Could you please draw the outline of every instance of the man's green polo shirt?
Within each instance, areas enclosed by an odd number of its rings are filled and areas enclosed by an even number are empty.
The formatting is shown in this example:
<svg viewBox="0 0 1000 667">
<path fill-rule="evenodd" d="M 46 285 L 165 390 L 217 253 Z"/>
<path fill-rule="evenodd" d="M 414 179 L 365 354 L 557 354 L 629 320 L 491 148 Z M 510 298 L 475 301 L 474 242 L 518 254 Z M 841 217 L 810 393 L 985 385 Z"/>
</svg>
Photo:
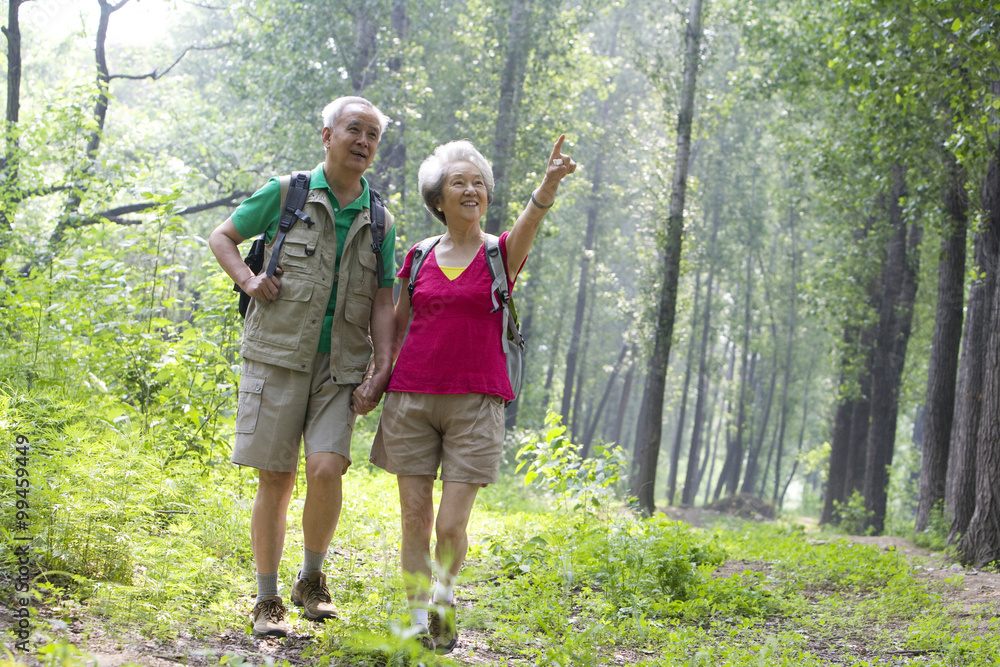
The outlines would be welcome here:
<svg viewBox="0 0 1000 667">
<path fill-rule="evenodd" d="M 272 177 L 263 187 L 239 205 L 231 216 L 237 232 L 247 240 L 266 232 L 266 238 L 269 242 L 276 232 L 279 223 L 281 203 L 280 182 Z M 369 202 L 369 187 L 367 181 L 362 177 L 363 192 L 359 197 L 343 209 L 339 209 L 338 201 L 327 184 L 322 162 L 311 172 L 310 189 L 325 189 L 334 212 L 335 229 L 337 237 L 337 253 L 335 264 L 338 273 L 343 248 L 349 231 L 357 215 Z M 381 250 L 385 271 L 382 287 L 392 287 L 395 279 L 396 268 L 395 259 L 395 234 L 388 228 Z M 318 353 L 329 353 L 331 345 L 331 328 L 336 305 L 337 290 L 334 284 L 327 307 L 318 347 Z M 361 252 L 369 251 L 363 248 Z"/>
</svg>

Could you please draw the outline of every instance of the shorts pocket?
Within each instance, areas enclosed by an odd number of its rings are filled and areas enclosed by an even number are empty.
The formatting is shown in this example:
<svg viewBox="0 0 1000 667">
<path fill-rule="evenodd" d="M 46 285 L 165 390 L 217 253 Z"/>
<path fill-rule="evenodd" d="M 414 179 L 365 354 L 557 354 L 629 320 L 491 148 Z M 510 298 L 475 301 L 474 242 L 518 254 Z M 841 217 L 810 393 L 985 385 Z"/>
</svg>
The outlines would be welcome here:
<svg viewBox="0 0 1000 667">
<path fill-rule="evenodd" d="M 239 391 L 237 413 L 235 427 L 235 432 L 242 434 L 253 434 L 256 428 L 265 380 L 264 376 L 242 375 Z"/>
</svg>

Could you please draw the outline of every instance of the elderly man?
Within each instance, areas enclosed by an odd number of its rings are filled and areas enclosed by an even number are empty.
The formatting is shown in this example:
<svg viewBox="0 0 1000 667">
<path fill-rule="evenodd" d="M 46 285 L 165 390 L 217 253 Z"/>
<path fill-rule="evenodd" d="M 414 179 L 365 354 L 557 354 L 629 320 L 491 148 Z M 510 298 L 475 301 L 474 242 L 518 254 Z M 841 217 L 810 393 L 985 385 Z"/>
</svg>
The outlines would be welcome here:
<svg viewBox="0 0 1000 667">
<path fill-rule="evenodd" d="M 291 176 L 270 180 L 210 234 L 209 243 L 221 267 L 250 297 L 241 350 L 243 360 L 232 462 L 258 468 L 259 483 L 251 515 L 251 540 L 257 575 L 257 599 L 251 616 L 255 634 L 285 637 L 289 629 L 277 582 L 286 528 L 286 514 L 296 478 L 300 440 L 305 448 L 306 497 L 302 515 L 304 557 L 289 596 L 308 619 L 321 620 L 336 616 L 322 566 L 338 522 L 342 501 L 342 476 L 350 465 L 350 441 L 356 415 L 367 413 L 377 405 L 390 377 L 395 329 L 392 288 L 395 271 L 395 233 L 390 215 L 385 214 L 385 238 L 380 249 L 384 271 L 379 275 L 370 226 L 373 205 L 364 173 L 372 163 L 388 120 L 370 101 L 359 97 L 340 97 L 325 107 L 321 134 L 326 159 L 311 172 L 305 205 L 281 244 L 277 271 L 255 275 L 243 260 L 237 246 L 244 240 L 266 232 L 265 268 L 274 250 L 276 234 Z"/>
</svg>

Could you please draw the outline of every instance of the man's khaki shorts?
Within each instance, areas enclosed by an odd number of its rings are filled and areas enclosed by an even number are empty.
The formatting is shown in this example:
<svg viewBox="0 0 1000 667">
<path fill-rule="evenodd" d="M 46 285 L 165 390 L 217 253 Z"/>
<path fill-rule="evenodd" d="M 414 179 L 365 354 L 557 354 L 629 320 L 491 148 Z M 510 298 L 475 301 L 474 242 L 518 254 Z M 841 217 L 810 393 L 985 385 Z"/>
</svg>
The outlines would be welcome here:
<svg viewBox="0 0 1000 667">
<path fill-rule="evenodd" d="M 311 374 L 247 359 L 243 360 L 236 421 L 236 432 L 232 463 L 278 472 L 291 472 L 297 469 L 300 442 L 304 441 L 305 457 L 317 452 L 332 452 L 344 456 L 350 464 L 350 442 L 356 415 L 350 408 L 351 397 L 356 385 L 338 385 L 331 381 L 329 354 L 316 354 Z"/>
<path fill-rule="evenodd" d="M 382 415 L 370 458 L 373 464 L 393 474 L 437 476 L 439 466 L 441 480 L 484 485 L 497 482 L 504 435 L 504 407 L 502 398 L 481 394 L 463 394 L 449 395 L 402 392 L 390 392 L 386 394 Z"/>
</svg>

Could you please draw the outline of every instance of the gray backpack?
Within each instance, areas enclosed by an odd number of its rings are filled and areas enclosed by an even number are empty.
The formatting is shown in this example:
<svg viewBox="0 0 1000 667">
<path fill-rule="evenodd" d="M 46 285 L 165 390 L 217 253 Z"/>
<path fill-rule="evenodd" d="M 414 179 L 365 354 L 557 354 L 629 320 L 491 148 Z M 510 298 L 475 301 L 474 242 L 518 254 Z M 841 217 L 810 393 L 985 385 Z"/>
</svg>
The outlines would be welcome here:
<svg viewBox="0 0 1000 667">
<path fill-rule="evenodd" d="M 516 311 L 508 288 L 506 270 L 500 250 L 498 237 L 487 234 L 485 244 L 485 254 L 492 281 L 491 292 L 493 307 L 492 312 L 503 311 L 501 339 L 506 361 L 508 375 L 515 400 L 520 392 L 523 378 L 525 341 L 519 330 Z M 411 302 L 415 288 L 417 276 L 421 267 L 429 253 L 442 237 L 436 236 L 422 240 L 415 248 L 412 259 L 409 282 L 407 289 Z M 411 303 L 410 321 L 413 316 Z"/>
</svg>

